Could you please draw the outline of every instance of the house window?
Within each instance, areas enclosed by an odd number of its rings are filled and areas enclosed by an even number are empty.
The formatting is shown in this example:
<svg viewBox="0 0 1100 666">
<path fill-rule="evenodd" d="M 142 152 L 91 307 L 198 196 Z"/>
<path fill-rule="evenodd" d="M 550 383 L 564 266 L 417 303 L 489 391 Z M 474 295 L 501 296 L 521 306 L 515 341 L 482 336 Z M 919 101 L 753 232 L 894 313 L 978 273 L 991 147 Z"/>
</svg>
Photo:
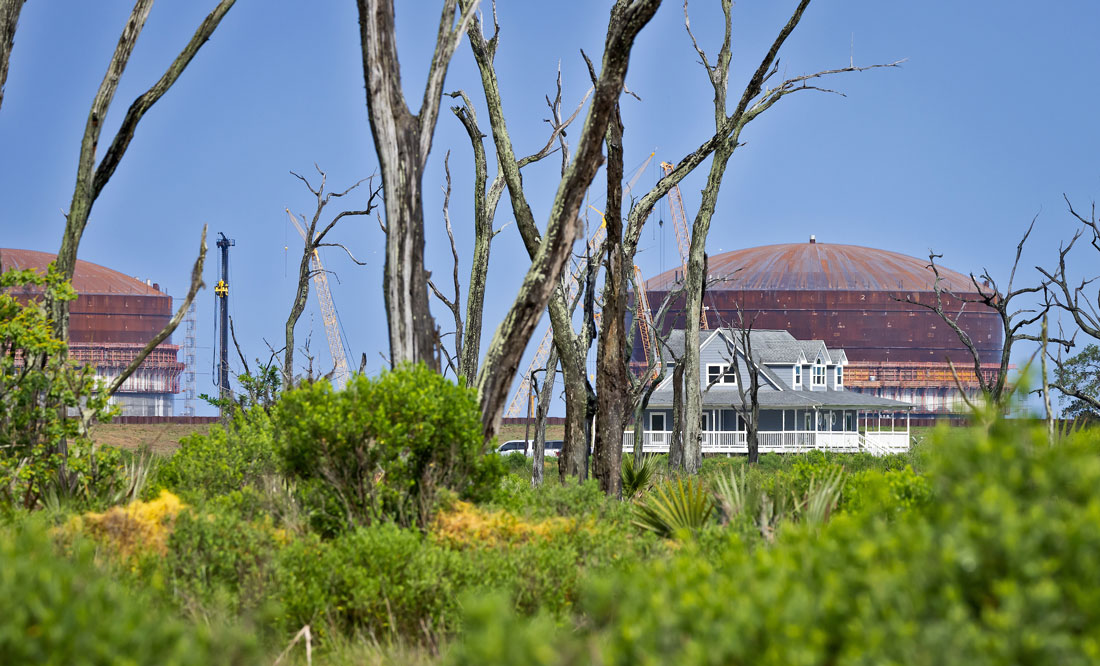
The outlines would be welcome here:
<svg viewBox="0 0 1100 666">
<path fill-rule="evenodd" d="M 826 370 L 824 365 L 820 364 L 815 364 L 813 367 L 813 386 L 825 386 Z"/>
<path fill-rule="evenodd" d="M 650 414 L 650 430 L 656 432 L 662 432 L 666 431 L 665 420 L 665 414 L 662 412 L 654 412 Z"/>
<path fill-rule="evenodd" d="M 733 365 L 717 364 L 707 364 L 707 381 L 708 385 L 721 384 L 736 385 L 737 381 L 735 369 Z"/>
<path fill-rule="evenodd" d="M 793 388 L 801 388 L 802 384 L 802 369 L 801 365 L 795 365 L 793 368 Z"/>
<path fill-rule="evenodd" d="M 843 387 L 843 367 L 839 365 L 835 367 L 836 369 L 835 383 L 837 388 Z"/>
</svg>

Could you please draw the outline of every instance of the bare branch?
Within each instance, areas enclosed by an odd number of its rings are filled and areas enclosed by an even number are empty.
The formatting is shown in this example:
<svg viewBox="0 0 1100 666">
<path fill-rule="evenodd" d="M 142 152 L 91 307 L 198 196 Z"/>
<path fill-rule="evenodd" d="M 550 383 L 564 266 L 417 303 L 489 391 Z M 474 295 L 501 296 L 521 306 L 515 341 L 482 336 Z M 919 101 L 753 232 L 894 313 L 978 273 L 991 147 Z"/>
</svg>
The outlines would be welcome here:
<svg viewBox="0 0 1100 666">
<path fill-rule="evenodd" d="M 207 228 L 204 224 L 200 240 L 199 254 L 193 266 L 189 290 L 182 303 L 168 323 L 146 344 L 125 369 L 108 384 L 105 391 L 107 395 L 113 395 L 122 385 L 137 369 L 151 352 L 172 334 L 185 317 L 199 290 L 205 286 L 202 278 L 204 262 L 207 248 L 206 241 L 206 234 Z M 90 416 L 90 412 L 85 408 L 83 416 L 86 423 Z"/>
</svg>

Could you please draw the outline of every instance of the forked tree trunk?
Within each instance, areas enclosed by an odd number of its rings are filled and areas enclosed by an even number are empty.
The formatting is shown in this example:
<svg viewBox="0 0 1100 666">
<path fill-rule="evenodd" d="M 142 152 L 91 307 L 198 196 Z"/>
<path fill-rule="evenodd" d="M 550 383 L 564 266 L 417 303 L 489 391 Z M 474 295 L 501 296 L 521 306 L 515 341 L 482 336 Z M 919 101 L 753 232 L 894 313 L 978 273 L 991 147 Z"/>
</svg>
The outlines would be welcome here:
<svg viewBox="0 0 1100 666">
<path fill-rule="evenodd" d="M 393 0 L 357 0 L 364 76 L 371 129 L 382 176 L 386 217 L 386 254 L 383 285 L 388 320 L 391 364 L 422 361 L 435 370 L 440 369 L 436 347 L 437 331 L 430 311 L 427 278 L 424 267 L 424 229 L 422 191 L 422 176 L 430 151 L 446 74 L 452 56 L 471 18 L 471 12 L 463 12 L 455 25 L 457 0 L 445 0 L 419 115 L 414 115 L 407 106 L 402 88 L 397 49 Z"/>
</svg>

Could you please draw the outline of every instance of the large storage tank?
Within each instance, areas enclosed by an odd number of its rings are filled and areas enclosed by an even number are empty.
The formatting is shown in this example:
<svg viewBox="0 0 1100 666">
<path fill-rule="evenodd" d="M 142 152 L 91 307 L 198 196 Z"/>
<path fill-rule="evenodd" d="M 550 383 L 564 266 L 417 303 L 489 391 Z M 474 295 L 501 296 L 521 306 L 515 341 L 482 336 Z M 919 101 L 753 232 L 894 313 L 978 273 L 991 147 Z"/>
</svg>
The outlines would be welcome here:
<svg viewBox="0 0 1100 666">
<path fill-rule="evenodd" d="M 168 322 L 172 315 L 172 297 L 160 291 L 158 284 L 139 280 L 102 266 L 78 259 L 72 283 L 79 296 L 70 305 L 70 357 L 80 363 L 94 367 L 98 376 L 108 380 L 120 374 L 144 347 Z M 178 361 L 178 346 L 170 344 L 170 339 L 158 346 L 123 384 L 112 401 L 121 404 L 123 416 L 173 416 L 173 398 L 180 390 L 180 376 L 185 366 Z M 44 273 L 56 255 L 30 250 L 0 249 L 0 272 L 13 268 L 37 270 Z"/>
<path fill-rule="evenodd" d="M 908 402 L 927 417 L 962 407 L 962 400 L 946 360 L 952 361 L 968 394 L 978 388 L 971 356 L 954 331 L 935 313 L 905 300 L 934 304 L 934 276 L 926 260 L 888 251 L 850 245 L 816 243 L 812 237 L 808 243 L 781 244 L 738 250 L 708 258 L 709 285 L 704 302 L 709 327 L 737 325 L 739 307 L 757 329 L 786 329 L 798 339 L 821 339 L 831 348 L 844 349 L 850 362 L 844 380 L 849 389 Z M 1003 332 L 996 312 L 981 304 L 964 303 L 944 295 L 945 311 L 959 315 L 959 324 L 976 343 L 986 376 L 994 376 L 999 367 Z M 670 291 L 677 291 L 683 276 L 679 267 L 646 281 L 648 299 L 654 311 Z M 976 297 L 977 289 L 968 276 L 940 266 L 941 286 L 965 298 Z M 682 299 L 671 307 L 664 329 L 683 328 Z M 642 358 L 641 344 L 635 343 L 635 360 Z"/>
</svg>

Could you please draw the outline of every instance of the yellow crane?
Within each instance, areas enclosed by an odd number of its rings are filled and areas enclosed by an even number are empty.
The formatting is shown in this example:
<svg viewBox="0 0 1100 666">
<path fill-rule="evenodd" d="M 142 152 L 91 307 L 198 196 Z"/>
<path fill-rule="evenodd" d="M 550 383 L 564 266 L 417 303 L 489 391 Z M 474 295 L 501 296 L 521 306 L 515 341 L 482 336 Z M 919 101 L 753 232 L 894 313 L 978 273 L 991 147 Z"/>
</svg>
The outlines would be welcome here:
<svg viewBox="0 0 1100 666">
<path fill-rule="evenodd" d="M 321 262 L 318 252 L 315 247 L 310 258 L 311 270 L 316 291 L 330 353 L 334 364 L 333 386 L 338 389 L 343 388 L 349 377 L 348 363 L 342 342 L 336 310 L 331 295 L 326 273 Z M 287 213 L 304 242 L 308 242 L 306 232 L 299 220 L 286 208 Z"/>
</svg>

